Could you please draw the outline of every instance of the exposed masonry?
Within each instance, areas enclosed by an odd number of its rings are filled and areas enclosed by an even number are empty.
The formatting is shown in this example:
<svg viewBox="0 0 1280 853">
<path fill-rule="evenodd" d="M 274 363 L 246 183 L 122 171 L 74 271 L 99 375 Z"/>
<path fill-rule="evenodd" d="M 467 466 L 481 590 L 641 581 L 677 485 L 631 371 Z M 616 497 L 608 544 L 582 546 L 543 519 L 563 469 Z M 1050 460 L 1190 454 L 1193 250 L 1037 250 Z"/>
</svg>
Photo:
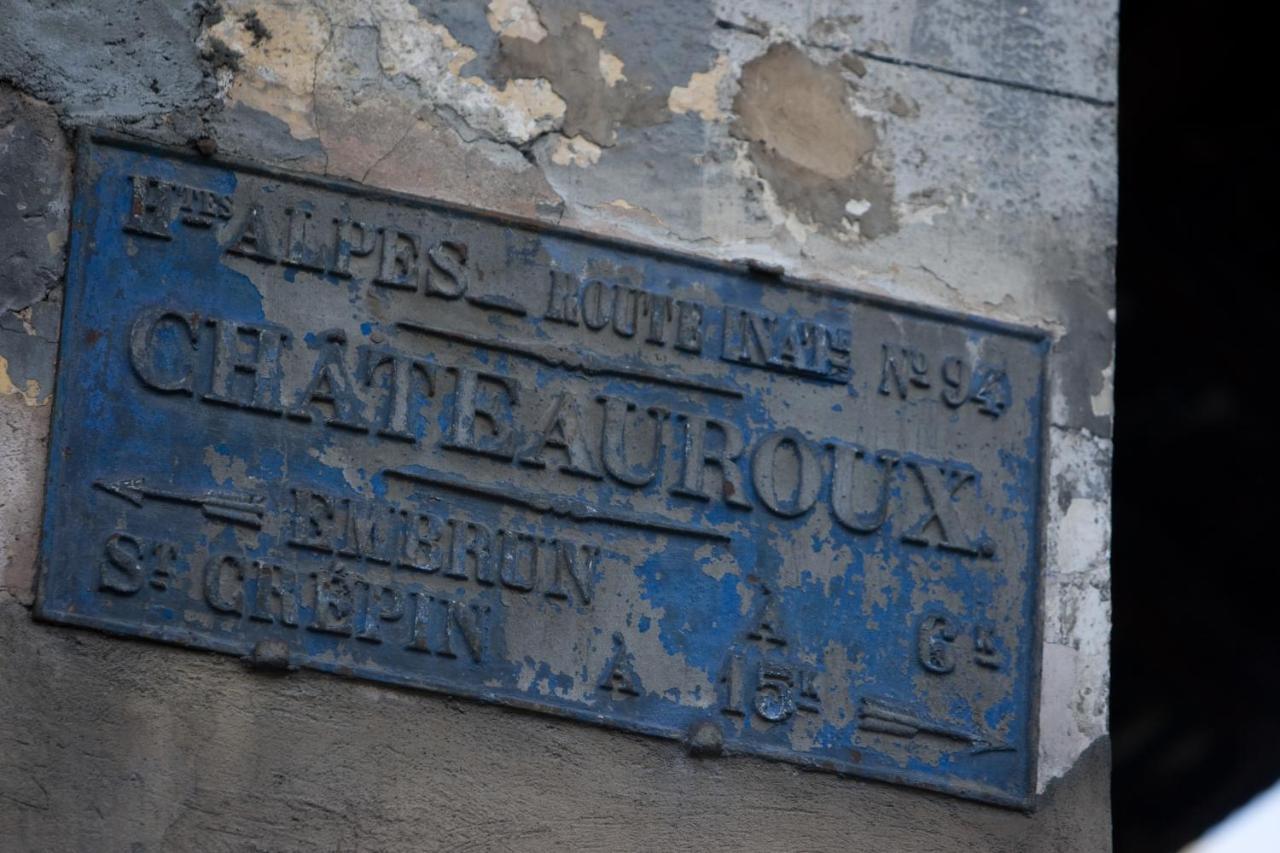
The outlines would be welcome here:
<svg viewBox="0 0 1280 853">
<path fill-rule="evenodd" d="M 1114 9 L 1096 2 L 1099 39 L 1055 35 L 1059 13 L 1033 7 L 1029 23 L 1048 62 L 1032 64 L 1006 38 L 993 50 L 943 13 L 902 26 L 880 8 L 838 15 L 821 2 L 802 15 L 789 4 L 544 2 L 411 3 L 406 0 L 194 3 L 98 2 L 92 16 L 68 7 L 37 11 L 19 0 L 0 0 L 0 81 L 0 151 L 9 181 L 20 175 L 24 210 L 0 209 L 6 267 L 20 270 L 0 286 L 0 457 L 12 471 L 0 501 L 12 537 L 0 544 L 0 587 L 27 601 L 34 546 L 65 234 L 70 168 L 64 133 L 88 122 L 425 195 L 432 195 L 730 258 L 752 256 L 795 272 L 902 298 L 1036 324 L 1059 335 L 1052 368 L 1055 469 L 1050 495 L 1041 787 L 1106 730 L 1107 541 L 1114 209 Z M 808 82 L 838 138 L 781 138 L 758 86 L 775 76 Z M 834 150 L 851 139 L 861 140 L 853 153 Z"/>
</svg>

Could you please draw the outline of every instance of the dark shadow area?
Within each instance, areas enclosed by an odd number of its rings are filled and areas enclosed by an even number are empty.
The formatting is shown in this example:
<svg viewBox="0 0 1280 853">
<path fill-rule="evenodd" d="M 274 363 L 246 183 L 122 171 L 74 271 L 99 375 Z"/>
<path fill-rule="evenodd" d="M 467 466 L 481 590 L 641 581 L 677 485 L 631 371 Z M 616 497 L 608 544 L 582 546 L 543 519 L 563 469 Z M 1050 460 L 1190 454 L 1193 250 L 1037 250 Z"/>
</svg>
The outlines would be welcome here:
<svg viewBox="0 0 1280 853">
<path fill-rule="evenodd" d="M 1114 833 L 1120 853 L 1174 852 L 1280 777 L 1280 583 L 1277 578 L 1276 420 L 1272 408 L 1280 398 L 1280 324 L 1274 266 L 1276 119 L 1268 85 L 1278 47 L 1255 8 L 1216 4 L 1128 0 L 1121 11 L 1120 202 L 1116 459 L 1114 481 L 1112 732 L 1114 751 Z"/>
</svg>

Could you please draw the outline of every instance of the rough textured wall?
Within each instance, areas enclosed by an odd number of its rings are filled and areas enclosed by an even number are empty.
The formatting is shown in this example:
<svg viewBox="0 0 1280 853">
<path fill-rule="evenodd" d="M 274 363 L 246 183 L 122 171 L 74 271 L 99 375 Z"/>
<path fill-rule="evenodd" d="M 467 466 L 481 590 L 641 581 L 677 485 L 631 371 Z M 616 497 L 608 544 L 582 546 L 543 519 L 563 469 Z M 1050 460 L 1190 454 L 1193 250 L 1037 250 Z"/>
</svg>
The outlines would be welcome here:
<svg viewBox="0 0 1280 853">
<path fill-rule="evenodd" d="M 1110 0 L 1063 4 L 936 0 L 899 3 L 538 0 L 410 0 L 188 3 L 106 0 L 75 4 L 0 1 L 0 471 L 0 849 L 141 849 L 687 848 L 749 846 L 935 850 L 1099 850 L 1108 846 L 1106 762 L 1109 489 L 1115 208 L 1115 16 Z M 909 790 L 803 772 L 751 759 L 691 760 L 677 746 L 498 709 L 307 674 L 275 679 L 245 671 L 234 661 L 33 623 L 30 615 L 72 165 L 66 133 L 82 123 L 503 211 L 721 258 L 752 258 L 839 285 L 1036 326 L 1054 334 L 1040 758 L 1041 807 L 1032 817 Z"/>
</svg>

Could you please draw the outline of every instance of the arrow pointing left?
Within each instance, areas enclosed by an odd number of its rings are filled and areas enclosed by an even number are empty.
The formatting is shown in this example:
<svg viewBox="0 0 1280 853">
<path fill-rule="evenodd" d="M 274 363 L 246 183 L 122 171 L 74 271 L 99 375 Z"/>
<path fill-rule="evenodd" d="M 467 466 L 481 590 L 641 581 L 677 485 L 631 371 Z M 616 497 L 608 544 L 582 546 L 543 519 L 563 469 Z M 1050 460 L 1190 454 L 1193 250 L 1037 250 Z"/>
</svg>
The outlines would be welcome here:
<svg viewBox="0 0 1280 853">
<path fill-rule="evenodd" d="M 199 507 L 207 517 L 257 529 L 261 529 L 264 513 L 265 498 L 257 495 L 232 492 L 203 491 L 187 492 L 148 485 L 144 478 L 133 478 L 114 481 L 95 481 L 95 486 L 140 508 L 148 498 Z"/>
</svg>

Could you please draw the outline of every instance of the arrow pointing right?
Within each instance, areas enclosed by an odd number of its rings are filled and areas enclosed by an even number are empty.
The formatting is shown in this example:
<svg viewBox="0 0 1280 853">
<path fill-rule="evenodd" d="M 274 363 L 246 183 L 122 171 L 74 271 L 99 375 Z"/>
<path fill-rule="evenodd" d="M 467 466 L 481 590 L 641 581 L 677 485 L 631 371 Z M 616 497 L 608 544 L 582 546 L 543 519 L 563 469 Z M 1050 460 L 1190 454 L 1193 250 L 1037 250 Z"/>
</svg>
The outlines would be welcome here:
<svg viewBox="0 0 1280 853">
<path fill-rule="evenodd" d="M 926 720 L 886 700 L 874 697 L 863 697 L 858 713 L 861 730 L 911 739 L 923 733 L 970 744 L 970 754 L 1003 751 L 1012 751 L 1014 747 L 989 739 L 984 735 L 969 732 L 959 728 Z"/>
</svg>

